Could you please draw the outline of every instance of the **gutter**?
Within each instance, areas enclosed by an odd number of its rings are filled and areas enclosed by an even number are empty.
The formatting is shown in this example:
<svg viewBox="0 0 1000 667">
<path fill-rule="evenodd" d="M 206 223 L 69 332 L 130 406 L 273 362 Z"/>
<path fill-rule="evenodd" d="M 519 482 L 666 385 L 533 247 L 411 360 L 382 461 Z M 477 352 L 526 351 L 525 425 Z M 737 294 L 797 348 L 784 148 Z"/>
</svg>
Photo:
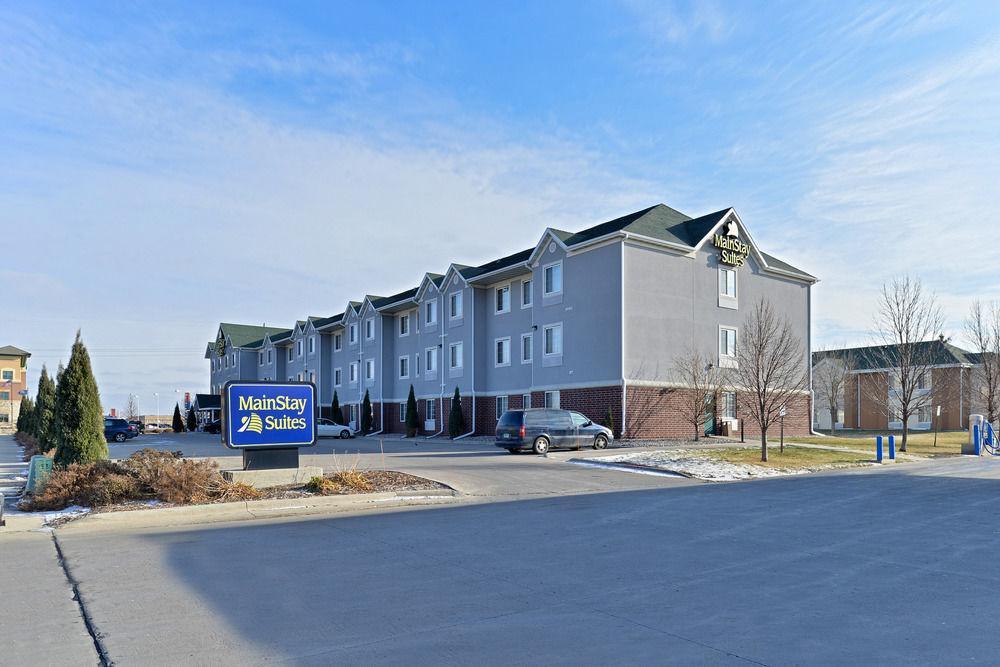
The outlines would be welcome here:
<svg viewBox="0 0 1000 667">
<path fill-rule="evenodd" d="M 446 337 L 445 329 L 444 308 L 444 291 L 439 289 L 439 307 L 438 311 L 439 341 L 439 347 L 440 353 L 437 360 L 437 371 L 440 377 L 439 412 L 441 423 L 441 428 L 430 437 L 438 437 L 446 430 L 445 420 L 443 412 L 443 398 L 445 390 L 445 382 L 443 373 L 444 367 L 444 349 L 443 345 Z"/>
<path fill-rule="evenodd" d="M 471 377 L 472 391 L 471 389 L 472 407 L 472 427 L 470 431 L 453 439 L 459 440 L 474 434 L 476 430 L 476 401 L 475 378 L 475 321 L 476 317 L 475 302 L 475 288 L 469 287 L 472 294 L 472 316 L 471 339 L 471 365 L 472 363 Z"/>
</svg>

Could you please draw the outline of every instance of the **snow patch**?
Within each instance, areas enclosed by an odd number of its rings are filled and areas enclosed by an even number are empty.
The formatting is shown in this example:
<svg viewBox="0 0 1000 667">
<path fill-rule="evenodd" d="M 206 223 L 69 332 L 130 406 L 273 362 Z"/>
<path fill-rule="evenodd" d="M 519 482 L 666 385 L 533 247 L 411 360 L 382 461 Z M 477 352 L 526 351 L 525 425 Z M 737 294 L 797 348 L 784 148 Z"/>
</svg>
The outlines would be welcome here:
<svg viewBox="0 0 1000 667">
<path fill-rule="evenodd" d="M 672 450 L 666 451 L 637 452 L 617 455 L 589 458 L 588 461 L 606 464 L 623 464 L 639 466 L 680 474 L 708 481 L 732 481 L 806 474 L 812 471 L 807 469 L 783 469 L 728 462 L 703 455 L 691 450 Z M 624 468 L 632 472 L 642 472 L 649 474 L 648 470 Z"/>
<path fill-rule="evenodd" d="M 42 513 L 43 519 L 45 526 L 58 520 L 69 520 L 79 518 L 91 512 L 90 508 L 74 505 L 62 510 Z"/>
</svg>

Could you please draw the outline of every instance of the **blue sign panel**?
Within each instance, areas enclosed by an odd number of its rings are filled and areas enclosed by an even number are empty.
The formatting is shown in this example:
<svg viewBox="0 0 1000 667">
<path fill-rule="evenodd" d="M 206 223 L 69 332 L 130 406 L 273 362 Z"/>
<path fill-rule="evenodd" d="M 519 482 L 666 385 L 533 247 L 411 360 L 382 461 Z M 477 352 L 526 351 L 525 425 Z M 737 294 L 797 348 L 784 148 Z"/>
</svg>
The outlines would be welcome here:
<svg viewBox="0 0 1000 667">
<path fill-rule="evenodd" d="M 289 383 L 234 381 L 224 385 L 222 397 L 222 433 L 224 445 L 231 448 L 297 447 L 314 446 L 316 439 L 315 402 L 315 386 L 311 383 Z"/>
</svg>

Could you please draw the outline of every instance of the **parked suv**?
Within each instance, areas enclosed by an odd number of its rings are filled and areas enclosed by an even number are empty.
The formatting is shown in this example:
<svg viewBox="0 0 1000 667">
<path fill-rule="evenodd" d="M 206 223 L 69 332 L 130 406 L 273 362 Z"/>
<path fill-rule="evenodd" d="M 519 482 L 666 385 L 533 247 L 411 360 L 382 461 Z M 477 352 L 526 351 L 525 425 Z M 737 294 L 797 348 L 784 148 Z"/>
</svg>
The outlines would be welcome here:
<svg viewBox="0 0 1000 667">
<path fill-rule="evenodd" d="M 138 435 L 138 430 L 123 419 L 111 417 L 104 418 L 104 432 L 106 440 L 121 443 Z"/>
<path fill-rule="evenodd" d="M 495 445 L 514 453 L 528 448 L 538 454 L 545 454 L 550 448 L 559 447 L 578 449 L 586 446 L 598 449 L 606 448 L 613 439 L 613 434 L 611 430 L 592 421 L 580 413 L 558 409 L 539 409 L 509 410 L 502 415 L 496 427 Z"/>
</svg>

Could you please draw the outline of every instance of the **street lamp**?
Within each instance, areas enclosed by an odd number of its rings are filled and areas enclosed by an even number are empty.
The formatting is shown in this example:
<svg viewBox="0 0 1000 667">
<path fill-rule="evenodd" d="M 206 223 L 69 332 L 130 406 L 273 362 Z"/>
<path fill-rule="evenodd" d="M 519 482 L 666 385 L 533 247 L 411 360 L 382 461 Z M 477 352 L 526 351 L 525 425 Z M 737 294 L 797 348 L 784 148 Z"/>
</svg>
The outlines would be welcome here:
<svg viewBox="0 0 1000 667">
<path fill-rule="evenodd" d="M 154 392 L 154 396 L 156 400 L 156 418 L 158 424 L 160 419 L 159 410 L 159 396 L 158 392 Z"/>
</svg>

